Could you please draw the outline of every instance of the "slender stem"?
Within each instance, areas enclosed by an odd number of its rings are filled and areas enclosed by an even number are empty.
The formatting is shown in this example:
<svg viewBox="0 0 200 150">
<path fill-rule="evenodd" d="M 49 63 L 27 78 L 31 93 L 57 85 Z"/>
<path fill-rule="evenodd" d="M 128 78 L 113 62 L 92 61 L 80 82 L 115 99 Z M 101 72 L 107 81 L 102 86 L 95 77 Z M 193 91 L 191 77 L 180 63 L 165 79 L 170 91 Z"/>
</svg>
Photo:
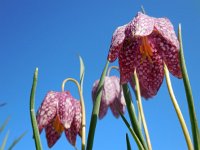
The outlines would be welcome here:
<svg viewBox="0 0 200 150">
<path fill-rule="evenodd" d="M 193 138 L 194 146 L 195 150 L 199 150 L 200 148 L 200 136 L 199 131 L 198 124 L 195 111 L 194 101 L 192 93 L 192 89 L 191 88 L 189 79 L 188 75 L 185 61 L 184 56 L 182 40 L 181 28 L 181 24 L 179 24 L 178 35 L 179 40 L 180 44 L 180 52 L 179 54 L 180 58 L 181 70 L 182 72 L 184 85 L 186 93 L 187 100 L 189 112 L 191 125 L 192 129 Z"/>
<path fill-rule="evenodd" d="M 140 128 L 142 129 L 142 121 L 140 111 L 138 111 L 138 123 Z M 137 106 L 139 109 L 139 101 L 137 101 Z"/>
<path fill-rule="evenodd" d="M 131 150 L 131 146 L 128 134 L 126 132 L 126 140 L 127 146 L 127 150 Z"/>
<path fill-rule="evenodd" d="M 146 134 L 146 139 L 149 150 L 152 150 L 151 142 L 150 141 L 150 137 L 149 135 L 147 126 L 145 118 L 142 104 L 140 92 L 140 88 L 138 79 L 137 74 L 135 69 L 134 73 L 134 77 L 136 86 L 136 94 L 138 101 L 138 108 L 140 113 L 144 128 L 145 136 Z"/>
<path fill-rule="evenodd" d="M 119 71 L 119 67 L 117 66 L 111 66 L 108 68 L 107 75 L 108 76 L 109 76 L 112 69 L 115 69 Z"/>
<path fill-rule="evenodd" d="M 95 132 L 97 121 L 98 116 L 99 112 L 100 105 L 102 93 L 102 89 L 104 82 L 104 81 L 108 67 L 109 63 L 109 61 L 107 61 L 101 76 L 97 90 L 97 92 L 96 99 L 94 104 L 92 113 L 90 123 L 89 132 L 87 142 L 87 146 L 86 150 L 92 150 L 94 138 Z"/>
<path fill-rule="evenodd" d="M 9 134 L 9 132 L 8 130 L 4 138 L 1 146 L 0 145 L 0 150 L 5 150 L 5 148 Z"/>
<path fill-rule="evenodd" d="M 123 114 L 120 113 L 122 119 L 129 130 L 137 145 L 139 149 L 140 150 L 145 150 L 140 140 L 134 131 L 131 127 L 127 120 L 126 119 L 123 115 Z"/>
<path fill-rule="evenodd" d="M 132 101 L 132 98 L 129 87 L 128 88 L 128 84 L 124 84 L 122 85 L 123 89 L 124 96 L 126 103 L 128 112 L 132 127 L 134 131 L 138 137 L 142 144 L 145 150 L 149 149 L 148 148 L 143 136 L 142 131 L 139 124 L 135 111 L 134 105 Z"/>
<path fill-rule="evenodd" d="M 164 70 L 166 78 L 166 81 L 168 89 L 173 105 L 175 109 L 180 123 L 185 137 L 187 143 L 188 149 L 189 150 L 193 150 L 193 147 L 190 137 L 186 124 L 180 109 L 177 101 L 174 94 L 170 79 L 169 72 L 166 65 L 164 63 Z"/>
<path fill-rule="evenodd" d="M 66 82 L 71 81 L 75 83 L 77 85 L 80 97 L 80 100 L 82 112 L 82 128 L 81 132 L 82 138 L 82 150 L 85 150 L 85 128 L 86 124 L 85 117 L 85 106 L 82 92 L 81 88 L 78 82 L 79 81 L 74 80 L 76 79 L 70 78 L 68 78 L 64 80 L 62 84 L 62 91 L 64 91 Z"/>
<path fill-rule="evenodd" d="M 37 83 L 38 75 L 38 68 L 36 68 L 33 79 L 33 81 L 30 97 L 30 112 L 32 127 L 34 135 L 35 145 L 37 150 L 42 150 L 42 146 L 39 133 L 38 127 L 35 115 L 35 111 L 34 106 L 35 108 L 34 104 L 35 106 L 35 95 Z"/>
</svg>

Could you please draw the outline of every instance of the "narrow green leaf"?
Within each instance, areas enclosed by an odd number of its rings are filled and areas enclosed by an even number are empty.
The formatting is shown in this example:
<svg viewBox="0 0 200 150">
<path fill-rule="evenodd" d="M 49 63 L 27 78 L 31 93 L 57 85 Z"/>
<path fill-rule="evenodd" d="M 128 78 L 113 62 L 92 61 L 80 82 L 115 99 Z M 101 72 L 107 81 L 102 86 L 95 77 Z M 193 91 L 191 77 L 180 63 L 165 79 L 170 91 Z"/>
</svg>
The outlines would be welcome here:
<svg viewBox="0 0 200 150">
<path fill-rule="evenodd" d="M 97 90 L 97 94 L 95 102 L 93 108 L 92 115 L 91 117 L 89 130 L 87 142 L 87 148 L 85 149 L 89 150 L 92 150 L 94 138 L 95 131 L 98 117 L 100 105 L 102 92 L 102 88 L 104 83 L 104 81 L 108 67 L 109 63 L 109 61 L 107 61 L 101 76 Z"/>
<path fill-rule="evenodd" d="M 10 117 L 7 117 L 7 118 L 4 122 L 0 128 L 0 134 L 2 132 L 8 123 L 10 119 Z"/>
<path fill-rule="evenodd" d="M 14 140 L 8 149 L 8 150 L 12 150 L 15 145 L 26 135 L 27 131 L 23 133 L 18 137 Z"/>
<path fill-rule="evenodd" d="M 127 146 L 127 150 L 132 150 L 131 146 L 128 135 L 126 132 L 126 140 Z"/>
<path fill-rule="evenodd" d="M 147 145 L 142 134 L 142 132 L 138 121 L 136 115 L 134 106 L 132 102 L 132 98 L 129 87 L 128 88 L 128 84 L 124 84 L 122 85 L 125 99 L 127 107 L 128 112 L 132 127 L 134 131 L 140 140 L 145 149 L 147 149 Z"/>
<path fill-rule="evenodd" d="M 124 116 L 120 113 L 122 119 L 129 130 L 137 145 L 139 149 L 140 150 L 145 150 L 140 140 L 134 131 L 131 127 L 130 125 Z"/>
<path fill-rule="evenodd" d="M 3 140 L 3 142 L 0 148 L 0 150 L 4 150 L 5 149 L 5 145 L 6 145 L 9 134 L 9 131 L 8 131 L 5 136 Z"/>
<path fill-rule="evenodd" d="M 38 128 L 36 119 L 35 114 L 34 103 L 35 105 L 35 95 L 37 82 L 38 76 L 38 68 L 36 68 L 33 79 L 33 81 L 30 97 L 30 112 L 32 127 L 34 136 L 35 144 L 37 150 L 42 150 L 42 147 L 40 137 Z"/>
<path fill-rule="evenodd" d="M 180 54 L 179 52 L 180 58 L 181 70 L 182 72 L 184 85 L 187 99 L 188 107 L 189 111 L 190 119 L 192 130 L 193 137 L 194 147 L 195 150 L 200 150 L 200 140 L 198 124 L 195 111 L 194 101 L 192 93 L 192 89 L 191 88 L 189 79 L 185 62 L 183 49 L 182 38 L 181 30 L 181 26 L 179 23 L 178 33 L 178 37 L 180 44 Z"/>
<path fill-rule="evenodd" d="M 83 90 L 83 83 L 85 71 L 84 63 L 82 58 L 83 57 L 79 56 L 80 64 L 80 84 L 82 92 Z"/>
</svg>

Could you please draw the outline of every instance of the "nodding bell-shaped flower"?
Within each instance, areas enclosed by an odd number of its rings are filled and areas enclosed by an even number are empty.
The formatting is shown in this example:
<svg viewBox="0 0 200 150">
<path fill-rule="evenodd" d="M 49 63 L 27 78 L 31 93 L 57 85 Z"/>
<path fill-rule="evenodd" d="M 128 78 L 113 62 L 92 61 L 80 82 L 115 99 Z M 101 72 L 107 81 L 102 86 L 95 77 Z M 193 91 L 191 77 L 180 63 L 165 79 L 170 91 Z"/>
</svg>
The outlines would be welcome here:
<svg viewBox="0 0 200 150">
<path fill-rule="evenodd" d="M 157 18 L 151 17 L 139 12 L 134 18 L 133 20 L 123 26 L 118 27 L 115 31 L 113 35 L 109 53 L 108 56 L 108 60 L 111 62 L 115 61 L 117 57 L 119 59 L 120 75 L 120 80 L 121 84 L 131 82 L 133 89 L 135 85 L 132 81 L 133 74 L 135 69 L 136 69 L 140 83 L 141 93 L 142 96 L 147 99 L 157 94 L 157 90 L 158 91 L 162 83 L 164 76 L 164 63 L 166 64 L 170 72 L 175 76 L 182 79 L 182 75 L 179 62 L 179 43 L 176 36 L 173 26 L 170 21 L 166 18 Z"/>
<path fill-rule="evenodd" d="M 119 112 L 123 114 L 125 113 L 125 109 L 126 105 L 122 89 L 121 90 L 120 82 L 119 78 L 115 76 L 107 77 L 106 75 L 102 91 L 101 104 L 100 102 L 99 118 L 101 119 L 105 116 L 108 110 L 109 105 L 110 107 L 112 112 L 115 117 L 118 118 L 120 114 L 119 113 Z M 99 80 L 96 80 L 93 85 L 92 91 L 92 95 L 93 103 L 95 102 Z"/>
<path fill-rule="evenodd" d="M 76 142 L 76 136 L 81 133 L 81 115 L 82 117 L 81 110 L 81 106 L 79 101 L 73 98 L 69 92 L 59 92 L 51 91 L 49 92 L 48 92 L 38 111 L 36 116 L 39 130 L 40 134 L 42 132 L 43 128 L 45 129 L 47 141 L 49 147 L 52 147 L 60 137 L 63 131 L 64 132 L 65 132 L 66 137 L 70 143 L 74 146 L 75 146 Z"/>
</svg>

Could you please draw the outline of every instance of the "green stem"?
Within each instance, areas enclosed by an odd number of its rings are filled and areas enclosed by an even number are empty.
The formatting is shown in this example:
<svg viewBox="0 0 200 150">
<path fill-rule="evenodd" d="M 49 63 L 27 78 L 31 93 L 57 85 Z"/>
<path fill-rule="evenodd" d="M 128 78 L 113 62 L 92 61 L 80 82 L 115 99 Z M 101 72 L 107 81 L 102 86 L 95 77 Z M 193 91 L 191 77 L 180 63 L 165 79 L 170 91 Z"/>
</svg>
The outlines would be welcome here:
<svg viewBox="0 0 200 150">
<path fill-rule="evenodd" d="M 187 100 L 189 112 L 191 125 L 192 129 L 193 139 L 194 145 L 194 149 L 196 150 L 200 150 L 200 136 L 198 132 L 199 132 L 197 119 L 196 116 L 194 104 L 194 100 L 192 94 L 192 90 L 191 88 L 189 79 L 186 67 L 184 56 L 182 40 L 181 28 L 181 24 L 179 24 L 178 35 L 179 40 L 180 44 L 180 58 L 181 70 L 182 72 L 184 85 L 186 93 Z"/>
<path fill-rule="evenodd" d="M 62 91 L 64 91 L 66 82 L 71 81 L 75 83 L 77 85 L 80 97 L 80 100 L 82 112 L 81 111 L 82 115 L 82 128 L 81 133 L 82 139 L 81 137 L 82 141 L 82 150 L 85 150 L 85 144 L 86 146 L 85 141 L 85 133 L 86 135 L 85 131 L 86 123 L 85 119 L 86 121 L 85 117 L 86 119 L 85 114 L 85 106 L 82 92 L 81 87 L 78 82 L 79 81 L 74 80 L 76 79 L 70 78 L 68 78 L 64 80 L 62 84 Z"/>
<path fill-rule="evenodd" d="M 131 150 L 131 146 L 128 135 L 126 132 L 126 140 L 127 146 L 127 150 Z"/>
<path fill-rule="evenodd" d="M 128 112 L 132 127 L 134 131 L 138 137 L 142 144 L 145 149 L 147 150 L 147 146 L 143 136 L 142 133 L 140 126 L 137 119 L 134 106 L 132 102 L 132 98 L 129 88 L 127 84 L 124 84 L 122 85 L 125 99 L 127 107 Z"/>
<path fill-rule="evenodd" d="M 97 94 L 96 99 L 94 104 L 91 118 L 90 123 L 89 132 L 87 142 L 87 148 L 85 149 L 89 150 L 92 150 L 94 138 L 95 131 L 98 117 L 100 105 L 101 100 L 102 90 L 104 82 L 104 81 L 108 67 L 109 63 L 109 61 L 107 61 L 101 76 L 97 90 Z"/>
<path fill-rule="evenodd" d="M 124 116 L 120 113 L 122 119 L 129 130 L 137 145 L 139 149 L 140 150 L 145 150 L 140 140 L 134 131 L 131 127 L 130 125 Z"/>
<path fill-rule="evenodd" d="M 164 63 L 164 69 L 166 80 L 167 85 L 168 89 L 173 105 L 175 109 L 180 123 L 185 137 L 187 143 L 188 149 L 189 150 L 193 150 L 193 147 L 190 137 L 186 124 L 180 109 L 177 101 L 174 94 L 170 79 L 169 72 L 166 65 Z"/>
<path fill-rule="evenodd" d="M 35 115 L 35 111 L 34 107 L 36 106 L 34 106 L 35 100 L 35 95 L 37 82 L 38 76 L 38 68 L 36 68 L 33 79 L 33 81 L 30 97 L 30 112 L 32 127 L 34 135 L 35 145 L 37 150 L 42 150 L 42 146 L 41 142 L 38 128 L 36 119 Z"/>
<path fill-rule="evenodd" d="M 8 130 L 3 140 L 2 144 L 0 148 L 0 150 L 4 150 L 5 149 L 5 145 L 6 145 L 9 134 L 9 132 Z"/>
<path fill-rule="evenodd" d="M 146 139 L 148 147 L 149 150 L 152 150 L 152 148 L 149 134 L 147 126 L 145 117 L 144 113 L 141 99 L 140 90 L 139 82 L 136 71 L 135 69 L 134 74 L 134 78 L 136 86 L 136 95 L 138 102 L 138 107 L 141 117 L 144 129 L 145 135 L 146 135 Z"/>
</svg>

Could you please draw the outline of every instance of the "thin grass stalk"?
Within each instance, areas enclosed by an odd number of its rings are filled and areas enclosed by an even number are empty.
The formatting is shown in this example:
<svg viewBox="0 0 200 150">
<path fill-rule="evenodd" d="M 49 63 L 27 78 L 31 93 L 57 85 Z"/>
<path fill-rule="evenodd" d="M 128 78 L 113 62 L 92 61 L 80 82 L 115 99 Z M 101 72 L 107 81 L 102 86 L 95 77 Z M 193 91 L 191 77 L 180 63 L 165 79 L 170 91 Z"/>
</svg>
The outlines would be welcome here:
<svg viewBox="0 0 200 150">
<path fill-rule="evenodd" d="M 33 81 L 30 97 L 30 113 L 32 126 L 34 137 L 35 145 L 37 150 L 42 150 L 42 146 L 41 142 L 38 128 L 36 119 L 35 115 L 35 111 L 34 106 L 35 108 L 34 104 L 35 106 L 35 95 L 37 83 L 38 75 L 38 68 L 36 68 L 33 79 Z"/>
<path fill-rule="evenodd" d="M 128 134 L 126 132 L 126 138 L 127 150 L 132 150 L 131 145 L 130 143 Z"/>
<path fill-rule="evenodd" d="M 184 136 L 186 140 L 188 148 L 188 150 L 193 150 L 193 146 L 191 141 L 189 133 L 184 119 L 179 106 L 175 96 L 173 90 L 171 83 L 170 76 L 169 77 L 169 72 L 166 65 L 164 63 L 164 69 L 166 80 L 167 85 L 170 96 L 171 99 L 176 112 L 180 123 L 184 134 Z"/>
<path fill-rule="evenodd" d="M 185 61 L 184 56 L 182 40 L 181 25 L 182 24 L 179 24 L 178 33 L 178 37 L 180 44 L 180 54 L 179 52 L 181 68 L 183 79 L 185 89 L 187 100 L 189 113 L 191 126 L 192 130 L 193 139 L 194 147 L 195 150 L 200 150 L 200 137 L 198 123 L 195 111 L 194 101 L 192 93 L 192 89 L 191 88 L 189 79 L 188 75 Z"/>
<path fill-rule="evenodd" d="M 120 113 L 122 119 L 129 130 L 137 145 L 139 149 L 140 150 L 145 150 L 145 149 L 140 140 L 134 131 L 131 127 L 131 126 L 126 119 L 123 114 Z"/>
<path fill-rule="evenodd" d="M 139 82 L 136 71 L 135 69 L 134 73 L 134 77 L 136 88 L 135 87 L 136 91 L 136 95 L 138 102 L 138 108 L 141 116 L 142 122 L 144 129 L 145 134 L 148 147 L 149 150 L 152 150 L 152 148 L 149 134 L 148 129 L 146 122 L 145 116 L 144 113 L 141 99 L 140 88 Z"/>
<path fill-rule="evenodd" d="M 142 131 L 141 129 L 136 115 L 134 106 L 132 101 L 132 97 L 129 89 L 128 84 L 123 84 L 122 86 L 123 90 L 126 103 L 128 112 L 132 127 L 134 131 L 138 137 L 142 144 L 145 149 L 147 150 L 148 148 L 143 136 Z"/>
<path fill-rule="evenodd" d="M 9 131 L 8 131 L 5 136 L 3 140 L 2 144 L 0 148 L 0 150 L 4 150 L 5 149 L 5 145 L 6 145 L 9 134 Z"/>
</svg>

